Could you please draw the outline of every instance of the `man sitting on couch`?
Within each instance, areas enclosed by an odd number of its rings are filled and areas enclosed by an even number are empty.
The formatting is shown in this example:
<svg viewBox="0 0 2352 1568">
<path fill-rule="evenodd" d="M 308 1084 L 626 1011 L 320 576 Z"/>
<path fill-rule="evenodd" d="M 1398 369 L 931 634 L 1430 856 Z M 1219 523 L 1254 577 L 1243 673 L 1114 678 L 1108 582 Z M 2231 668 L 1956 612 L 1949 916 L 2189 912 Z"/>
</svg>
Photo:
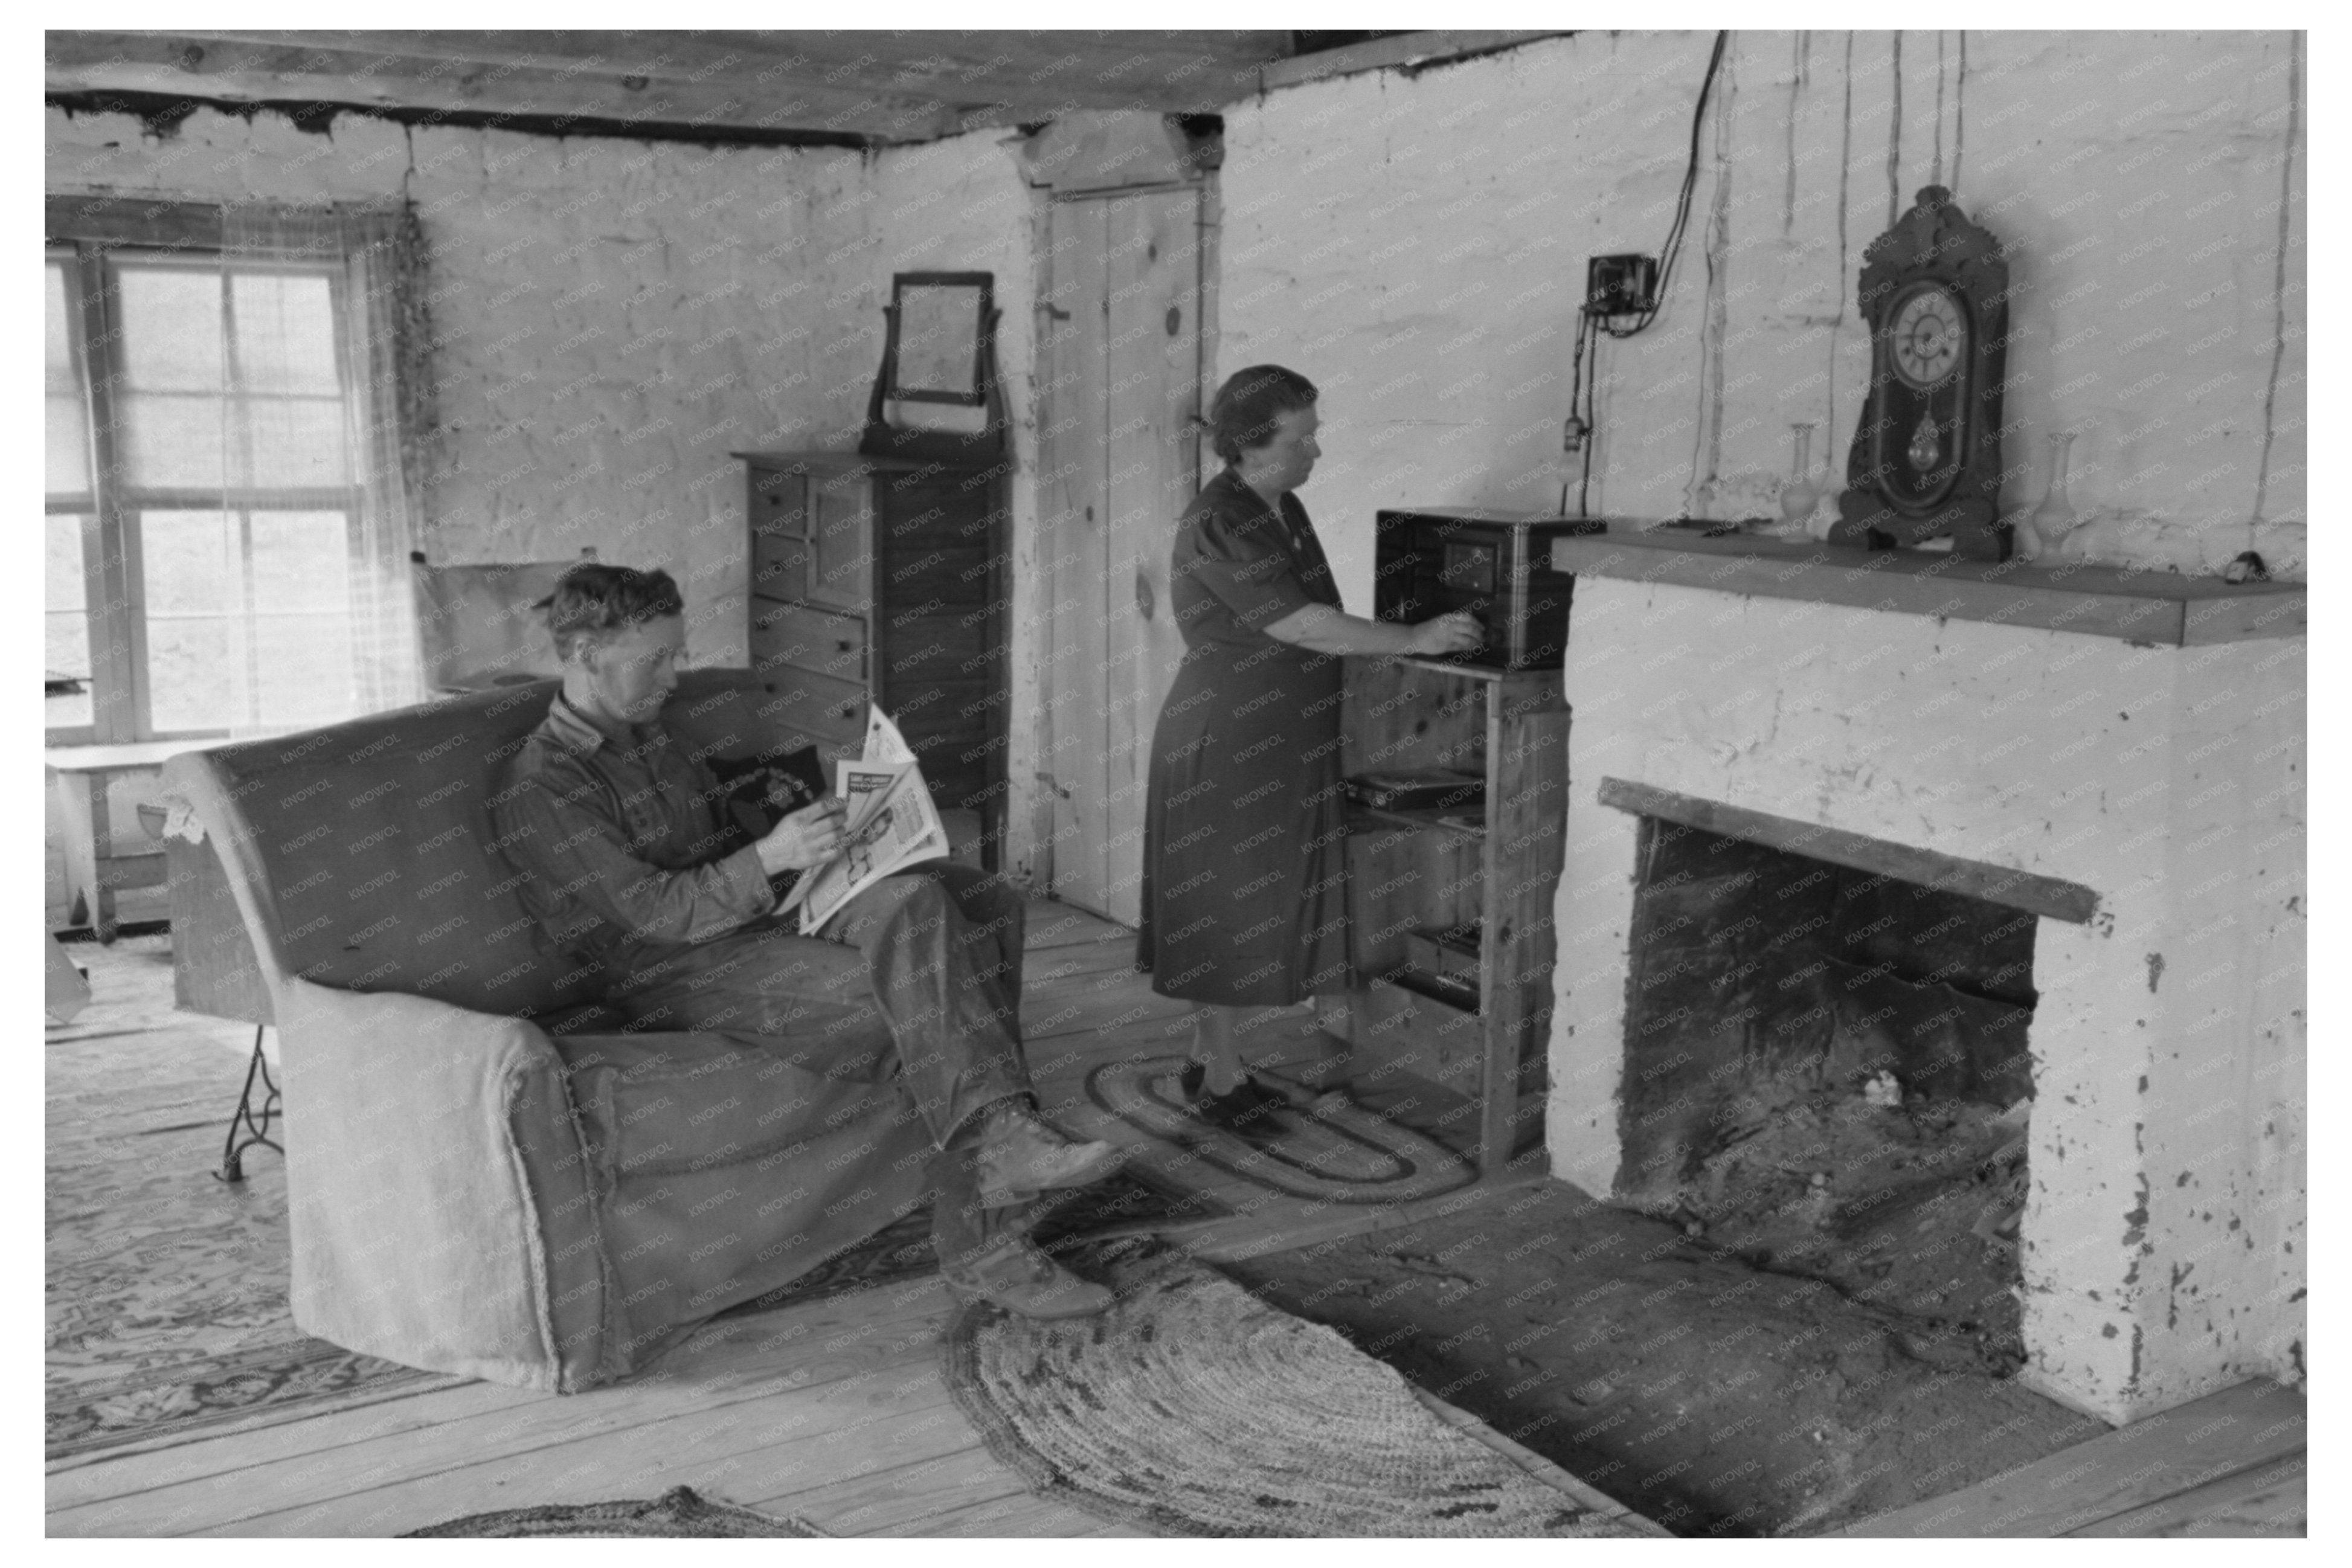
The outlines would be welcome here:
<svg viewBox="0 0 2352 1568">
<path fill-rule="evenodd" d="M 638 1026 L 719 1031 L 825 1075 L 898 1081 L 939 1148 L 932 1239 L 950 1287 L 1030 1317 L 1083 1317 L 1109 1304 L 1109 1291 L 1068 1273 L 1027 1240 L 1025 1205 L 1039 1190 L 1083 1185 L 1110 1172 L 1118 1157 L 1110 1143 L 1073 1142 L 1040 1119 L 1015 1029 L 1024 931 L 1022 896 L 1001 879 L 948 861 L 929 861 L 883 879 L 832 916 L 819 939 L 798 936 L 796 918 L 775 915 L 777 879 L 824 863 L 842 846 L 842 803 L 833 796 L 785 816 L 757 839 L 732 817 L 711 770 L 677 745 L 659 721 L 683 645 L 682 598 L 668 574 L 585 563 L 568 571 L 543 608 L 562 668 L 562 693 L 513 760 L 492 805 L 501 851 L 520 874 L 523 904 L 565 953 L 604 972 L 603 1000 Z M 880 1054 L 851 1031 L 827 1032 L 804 1020 L 842 1000 L 821 978 L 842 971 L 826 941 L 861 952 L 893 1046 Z"/>
</svg>

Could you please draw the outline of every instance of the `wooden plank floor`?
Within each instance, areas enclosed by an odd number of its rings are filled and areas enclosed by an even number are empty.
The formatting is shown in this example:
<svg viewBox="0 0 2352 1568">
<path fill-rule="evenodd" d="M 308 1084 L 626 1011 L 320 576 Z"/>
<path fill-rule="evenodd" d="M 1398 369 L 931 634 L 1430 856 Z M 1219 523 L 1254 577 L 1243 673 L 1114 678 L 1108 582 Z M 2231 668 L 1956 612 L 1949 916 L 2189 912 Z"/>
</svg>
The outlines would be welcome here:
<svg viewBox="0 0 2352 1568">
<path fill-rule="evenodd" d="M 1055 1536 L 1131 1533 L 1076 1510 L 1031 1499 L 1020 1479 L 989 1456 L 941 1380 L 938 1339 L 952 1302 L 936 1279 L 714 1324 L 640 1380 L 566 1397 L 478 1384 L 52 1473 L 48 1498 L 50 1535 L 386 1536 L 486 1510 L 651 1497 L 677 1484 L 772 1513 L 796 1515 L 839 1535 L 992 1533 Z"/>
<path fill-rule="evenodd" d="M 486 1510 L 653 1496 L 676 1484 L 848 1536 L 1076 1537 L 1139 1534 L 1035 1498 L 983 1447 L 944 1387 L 937 1342 L 952 1303 L 932 1278 L 713 1324 L 629 1384 L 562 1397 L 475 1383 L 147 1452 L 97 1452 L 48 1467 L 47 1533 L 57 1536 L 383 1536 Z M 1850 1527 L 1849 1536 L 2298 1534 L 2304 1527 L 2305 1460 L 2301 1395 L 2252 1383 L 2139 1423 L 1976 1487 Z M 1185 1007 L 1157 996 L 1132 969 L 1133 933 L 1066 905 L 1032 905 L 1023 1012 L 1033 1072 L 1047 1110 L 1073 1131 L 1137 1142 L 1144 1135 L 1091 1104 L 1085 1079 L 1102 1064 L 1181 1049 Z M 1405 1205 L 1348 1205 L 1278 1197 L 1223 1176 L 1212 1189 L 1234 1214 L 1175 1227 L 1169 1238 L 1212 1262 L 1405 1225 L 1501 1200 L 1544 1175 L 1537 1161 L 1517 1176 Z M 147 957 L 137 964 L 93 963 L 94 1010 L 49 1040 L 192 1027 L 219 1034 L 224 1121 L 251 1032 L 170 1011 L 168 969 Z M 1304 1009 L 1251 1055 L 1309 1082 L 1344 1074 L 1344 1059 Z M 1613 1506 L 1603 1496 L 1433 1398 L 1433 1410 L 1589 1506 Z"/>
<path fill-rule="evenodd" d="M 100 1452 L 52 1465 L 47 1479 L 47 1533 L 57 1536 L 384 1536 L 490 1509 L 651 1497 L 676 1484 L 848 1536 L 1114 1536 L 1139 1534 L 1035 1497 L 985 1449 L 943 1384 L 938 1340 L 953 1303 L 935 1278 L 713 1324 L 628 1384 L 563 1397 L 475 1383 L 145 1452 Z M 1086 1102 L 1086 1076 L 1101 1063 L 1181 1049 L 1186 1008 L 1154 995 L 1132 968 L 1133 933 L 1065 905 L 1033 905 L 1023 1012 L 1040 1099 L 1075 1131 L 1108 1119 Z M 1207 1257 L 1409 1220 L 1431 1205 L 1339 1214 L 1226 1181 L 1220 1194 L 1235 1216 L 1192 1227 L 1184 1241 Z M 224 1112 L 235 1095 L 230 1065 L 251 1035 L 170 1012 L 167 964 L 159 1000 L 152 955 L 143 983 L 124 984 L 124 965 L 95 965 L 109 1007 L 69 1033 L 210 1026 L 222 1036 Z M 1266 1056 L 1308 1078 L 1330 1065 L 1330 1046 L 1303 1013 Z M 1590 1506 L 1615 1505 L 1437 1401 L 1439 1414 Z"/>
<path fill-rule="evenodd" d="M 2259 1378 L 2171 1408 L 1957 1492 L 1865 1520 L 1837 1533 L 1855 1537 L 2021 1537 L 2301 1536 L 2306 1521 L 2306 1408 L 2302 1394 Z"/>
</svg>

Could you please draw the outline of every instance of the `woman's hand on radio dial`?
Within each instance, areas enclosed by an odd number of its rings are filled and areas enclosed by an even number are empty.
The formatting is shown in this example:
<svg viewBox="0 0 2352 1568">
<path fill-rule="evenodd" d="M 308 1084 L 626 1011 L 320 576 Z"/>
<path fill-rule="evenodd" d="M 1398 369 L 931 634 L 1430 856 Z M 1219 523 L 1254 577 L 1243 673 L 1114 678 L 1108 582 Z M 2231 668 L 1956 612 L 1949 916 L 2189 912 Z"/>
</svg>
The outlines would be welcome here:
<svg viewBox="0 0 2352 1568">
<path fill-rule="evenodd" d="M 1457 611 L 1416 624 L 1412 628 L 1408 652 L 1423 656 L 1442 656 L 1475 649 L 1485 642 L 1485 629 L 1477 617 L 1469 611 Z"/>
</svg>

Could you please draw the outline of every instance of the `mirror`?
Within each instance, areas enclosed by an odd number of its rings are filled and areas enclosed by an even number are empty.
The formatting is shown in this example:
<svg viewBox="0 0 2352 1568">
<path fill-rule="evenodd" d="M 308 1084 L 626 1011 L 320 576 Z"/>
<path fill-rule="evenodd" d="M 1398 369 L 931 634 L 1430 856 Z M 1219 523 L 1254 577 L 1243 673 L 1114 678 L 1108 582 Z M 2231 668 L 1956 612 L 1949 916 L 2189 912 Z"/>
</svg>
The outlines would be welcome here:
<svg viewBox="0 0 2352 1568">
<path fill-rule="evenodd" d="M 992 318 L 992 273 L 914 272 L 895 274 L 885 369 L 886 395 L 890 399 L 978 405 L 984 401 L 981 360 L 982 337 Z"/>
</svg>

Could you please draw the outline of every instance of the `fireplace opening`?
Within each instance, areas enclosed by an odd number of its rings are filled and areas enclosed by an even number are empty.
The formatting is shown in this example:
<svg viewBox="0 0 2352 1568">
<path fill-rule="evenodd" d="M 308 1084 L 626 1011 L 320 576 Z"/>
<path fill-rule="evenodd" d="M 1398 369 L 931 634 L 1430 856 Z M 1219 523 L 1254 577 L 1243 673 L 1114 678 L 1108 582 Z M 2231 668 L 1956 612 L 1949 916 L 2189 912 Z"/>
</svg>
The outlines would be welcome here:
<svg viewBox="0 0 2352 1568">
<path fill-rule="evenodd" d="M 1906 1321 L 1906 1340 L 1924 1359 L 2009 1373 L 2021 1363 L 2017 1228 L 2026 1193 L 2034 913 L 1646 815 L 1640 818 L 1621 1115 L 1620 1196 L 1765 1269 L 1820 1279 Z"/>
</svg>

